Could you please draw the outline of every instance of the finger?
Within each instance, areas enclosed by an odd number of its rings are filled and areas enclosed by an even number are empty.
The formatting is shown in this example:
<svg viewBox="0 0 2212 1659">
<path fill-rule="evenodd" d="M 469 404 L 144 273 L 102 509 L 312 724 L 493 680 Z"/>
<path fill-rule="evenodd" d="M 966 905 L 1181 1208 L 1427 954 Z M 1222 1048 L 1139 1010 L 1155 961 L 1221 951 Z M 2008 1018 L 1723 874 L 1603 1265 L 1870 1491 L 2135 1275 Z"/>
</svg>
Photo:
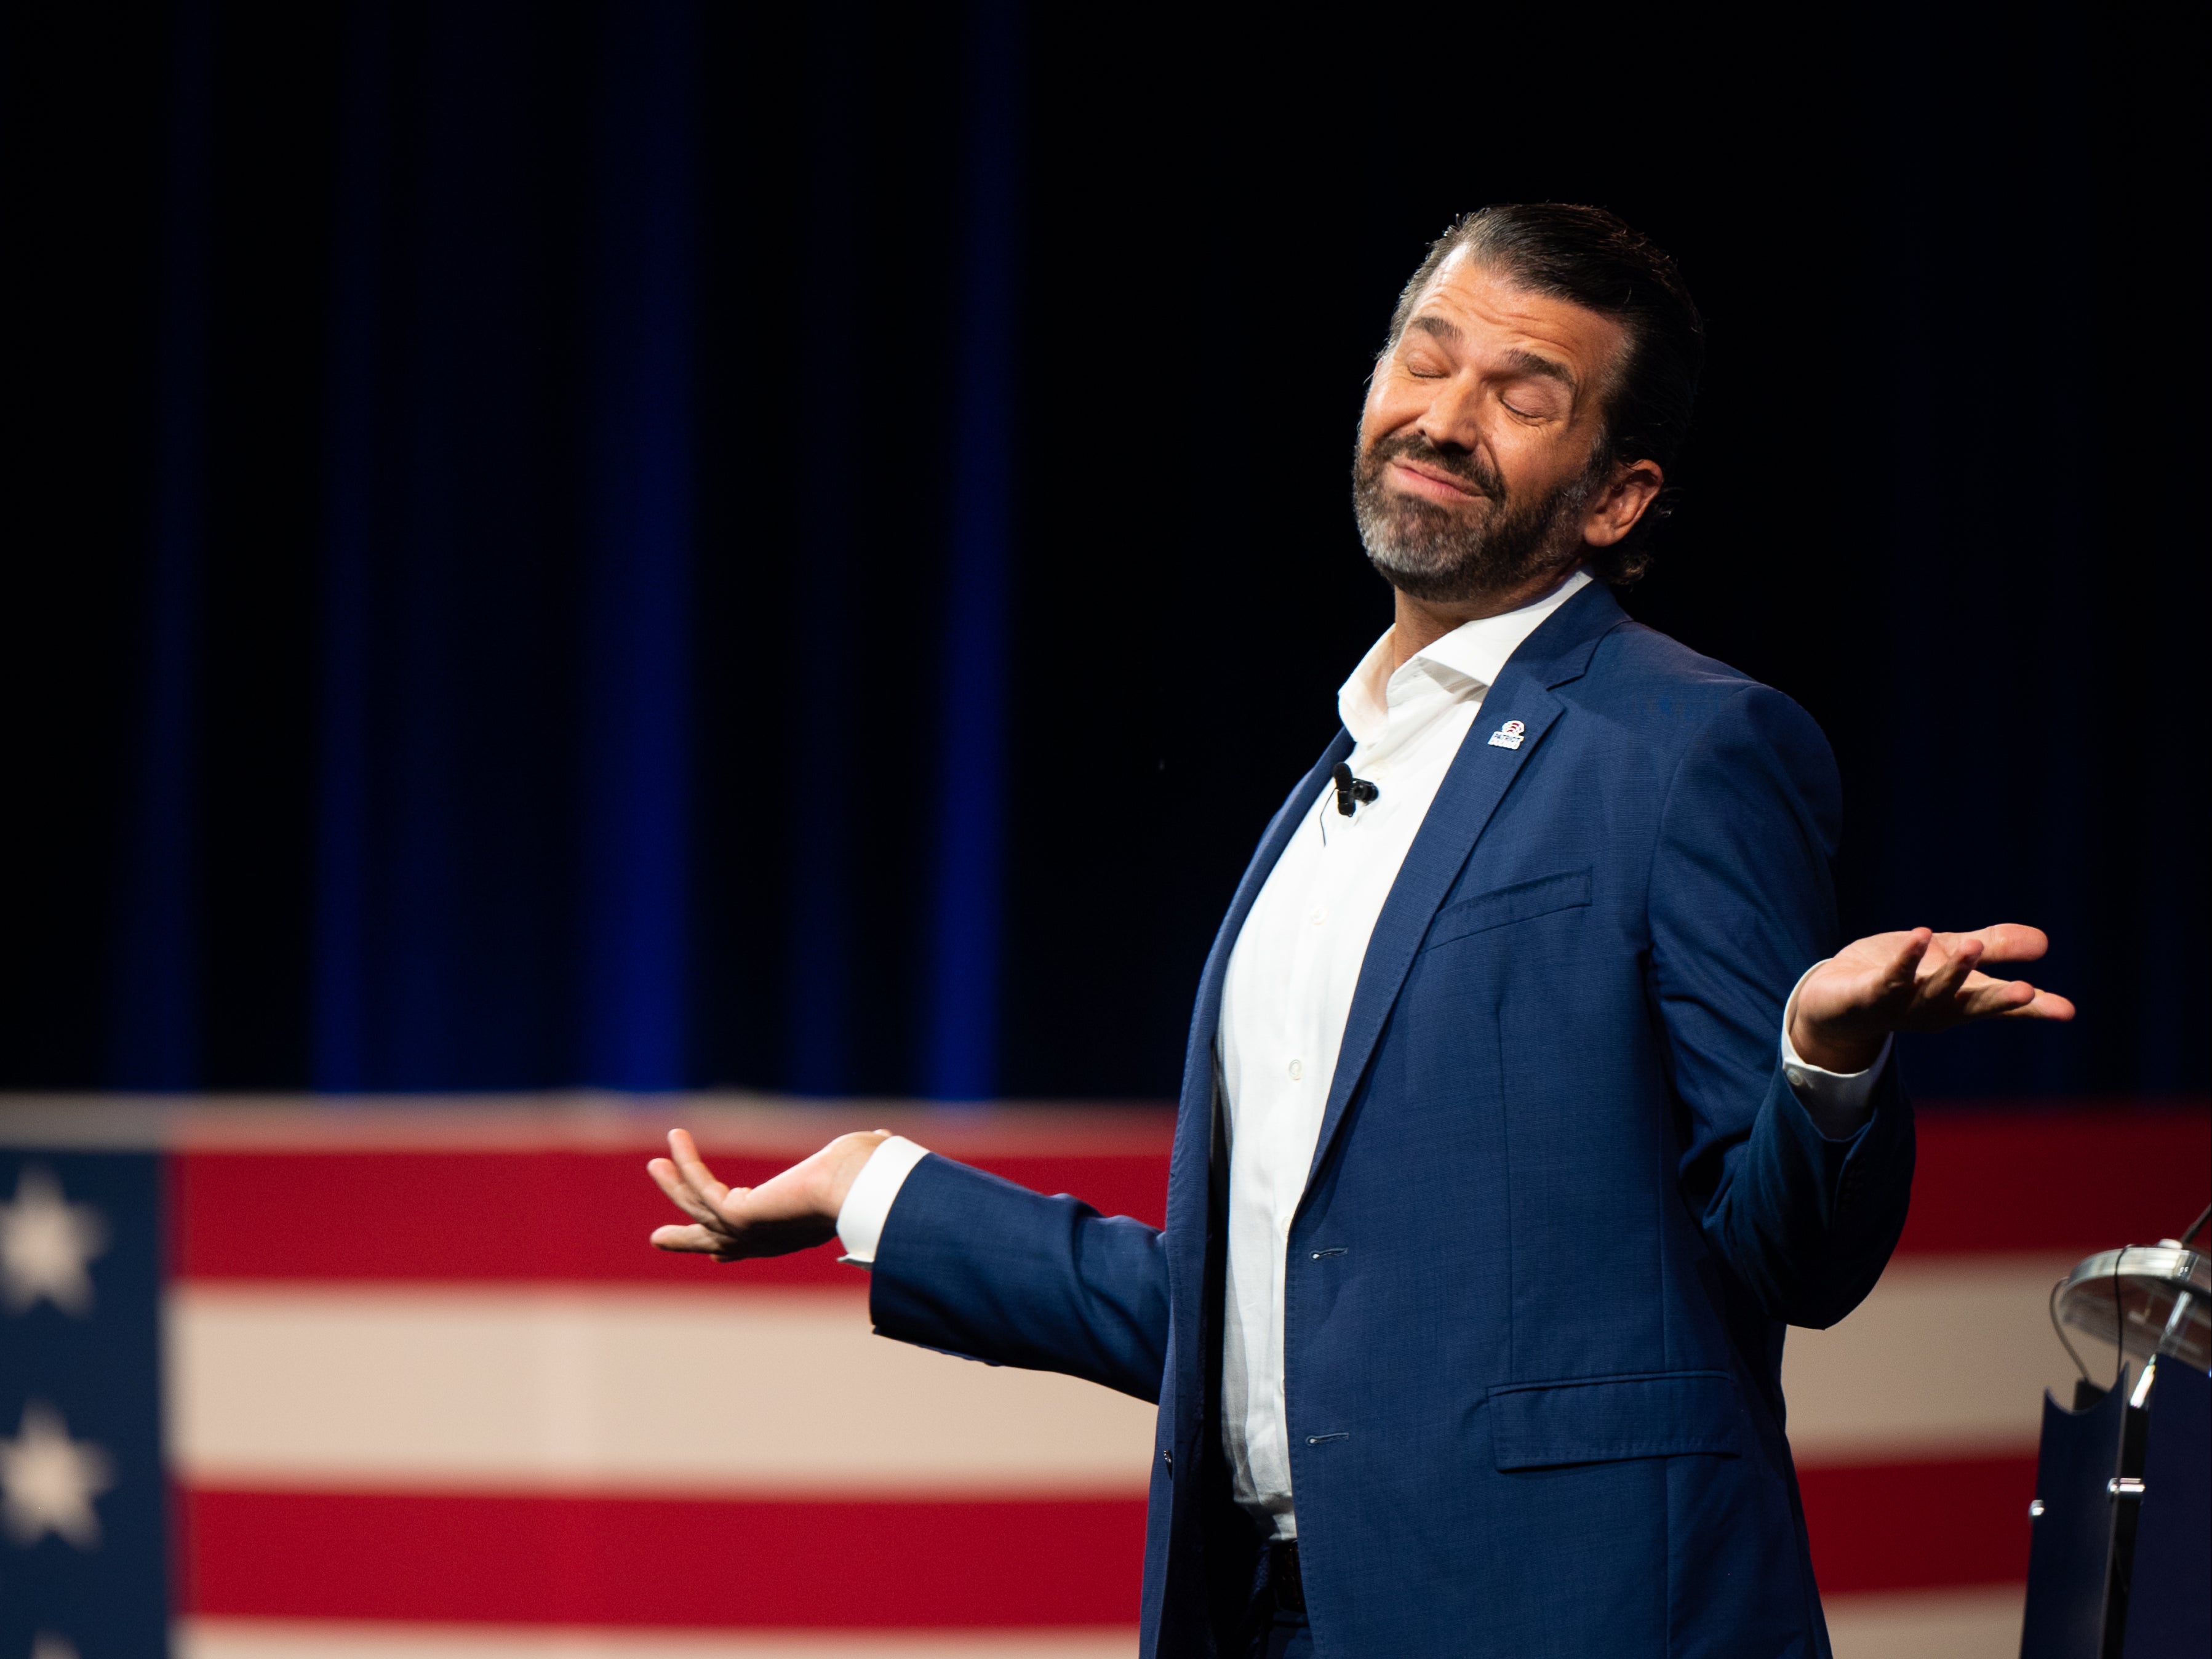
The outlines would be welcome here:
<svg viewBox="0 0 2212 1659">
<path fill-rule="evenodd" d="M 2035 988 L 2026 981 L 2004 980 L 1976 971 L 1967 975 L 1957 996 L 1957 1012 L 1971 1020 L 2002 1015 L 2031 1003 L 2036 994 Z"/>
<path fill-rule="evenodd" d="M 647 1165 L 650 1170 L 656 1163 L 697 1203 L 711 1206 L 713 1200 L 711 1191 L 702 1191 L 694 1185 L 690 1176 L 672 1154 L 682 1146 L 690 1146 L 690 1139 L 683 1131 L 672 1131 L 669 1138 L 672 1157 L 653 1160 Z M 696 1145 L 690 1147 L 696 1163 Z M 710 1188 L 714 1185 L 710 1181 L 708 1184 Z"/>
<path fill-rule="evenodd" d="M 1911 994 L 1920 965 L 1933 944 L 1934 935 L 1928 928 L 1917 928 L 1903 936 L 1894 954 L 1882 969 L 1876 1000 L 1886 1000 Z"/>
<path fill-rule="evenodd" d="M 2075 1017 L 2074 1004 L 2057 994 L 2041 990 L 2027 981 L 1998 980 L 1978 973 L 1969 977 L 1962 993 L 1963 1012 L 1969 1020 L 1988 1018 L 2021 1018 L 2064 1022 Z"/>
<path fill-rule="evenodd" d="M 669 1161 L 684 1189 L 690 1194 L 690 1202 L 684 1205 L 688 1211 L 712 1222 L 725 1220 L 733 1190 L 714 1178 L 700 1157 L 695 1142 L 687 1132 L 679 1129 L 671 1132 L 670 1143 L 674 1158 Z"/>
<path fill-rule="evenodd" d="M 1998 1018 L 2046 1020 L 2062 1023 L 2074 1019 L 2076 1011 L 2075 1006 L 2069 1000 L 2056 994 L 2034 988 L 2033 999 L 2023 1005 L 2003 1011 Z"/>
<path fill-rule="evenodd" d="M 670 1144 L 677 1166 L 689 1184 L 710 1204 L 719 1204 L 730 1189 L 714 1177 L 701 1158 L 695 1142 L 687 1131 L 679 1128 L 671 1131 Z"/>
<path fill-rule="evenodd" d="M 714 1255 L 724 1248 L 726 1241 L 705 1226 L 667 1224 L 655 1229 L 650 1236 L 650 1242 L 655 1248 L 665 1251 Z"/>
<path fill-rule="evenodd" d="M 647 1164 L 648 1173 L 670 1200 L 696 1221 L 711 1224 L 721 1219 L 719 1213 L 708 1201 L 694 1192 L 672 1164 L 666 1158 L 653 1158 Z"/>
<path fill-rule="evenodd" d="M 1956 936 L 1948 951 L 1938 953 L 1917 988 L 1917 998 L 1926 1005 L 1952 1002 L 1983 953 L 1983 942 L 1970 936 Z"/>
<path fill-rule="evenodd" d="M 1984 946 L 1983 960 L 1990 963 L 2023 963 L 2039 960 L 2046 954 L 2049 945 L 2047 935 L 2040 929 L 2023 924 L 2002 923 L 1987 927 L 1960 937 L 1982 940 Z"/>
</svg>

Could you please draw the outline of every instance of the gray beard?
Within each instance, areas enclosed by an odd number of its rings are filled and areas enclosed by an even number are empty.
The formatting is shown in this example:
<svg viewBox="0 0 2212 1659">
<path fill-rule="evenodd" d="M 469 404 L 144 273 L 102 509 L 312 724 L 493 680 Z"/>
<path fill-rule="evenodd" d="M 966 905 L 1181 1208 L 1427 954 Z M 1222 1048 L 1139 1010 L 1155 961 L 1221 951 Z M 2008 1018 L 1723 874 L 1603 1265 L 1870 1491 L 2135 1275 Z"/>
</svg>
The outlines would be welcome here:
<svg viewBox="0 0 2212 1659">
<path fill-rule="evenodd" d="M 1605 469 L 1602 451 L 1582 473 L 1538 498 L 1516 502 L 1506 491 L 1502 479 L 1472 457 L 1463 462 L 1444 457 L 1424 440 L 1401 438 L 1355 454 L 1353 504 L 1361 539 L 1371 563 L 1391 586 L 1414 599 L 1437 603 L 1464 603 L 1511 592 L 1579 558 L 1581 520 Z M 1470 509 L 1456 509 L 1393 491 L 1385 482 L 1387 462 L 1399 455 L 1413 455 L 1473 484 L 1488 497 Z"/>
</svg>

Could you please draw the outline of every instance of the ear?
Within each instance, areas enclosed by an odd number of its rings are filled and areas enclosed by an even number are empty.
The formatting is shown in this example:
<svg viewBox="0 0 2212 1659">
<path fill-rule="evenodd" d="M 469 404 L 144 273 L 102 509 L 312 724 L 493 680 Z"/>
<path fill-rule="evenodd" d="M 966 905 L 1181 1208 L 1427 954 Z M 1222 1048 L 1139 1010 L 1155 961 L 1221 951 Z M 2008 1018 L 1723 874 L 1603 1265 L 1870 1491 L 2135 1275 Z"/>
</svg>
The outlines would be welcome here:
<svg viewBox="0 0 2212 1659">
<path fill-rule="evenodd" d="M 1665 476 L 1657 463 L 1648 459 L 1617 464 L 1604 489 L 1594 498 L 1586 512 L 1583 529 L 1585 544 L 1596 547 L 1612 546 L 1627 536 L 1662 489 Z"/>
</svg>

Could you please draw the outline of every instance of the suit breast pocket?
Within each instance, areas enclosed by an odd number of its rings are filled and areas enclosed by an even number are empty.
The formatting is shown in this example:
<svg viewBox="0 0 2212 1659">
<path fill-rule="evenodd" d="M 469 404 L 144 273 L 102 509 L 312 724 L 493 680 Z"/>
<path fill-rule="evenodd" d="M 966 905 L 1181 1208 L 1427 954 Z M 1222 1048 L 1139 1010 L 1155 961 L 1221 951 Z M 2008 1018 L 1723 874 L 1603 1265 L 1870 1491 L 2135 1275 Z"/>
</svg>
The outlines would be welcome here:
<svg viewBox="0 0 2212 1659">
<path fill-rule="evenodd" d="M 1448 905 L 1437 911 L 1425 939 L 1425 948 L 1432 948 L 1455 939 L 1567 909 L 1590 906 L 1594 883 L 1589 866 L 1506 885 Z"/>
</svg>

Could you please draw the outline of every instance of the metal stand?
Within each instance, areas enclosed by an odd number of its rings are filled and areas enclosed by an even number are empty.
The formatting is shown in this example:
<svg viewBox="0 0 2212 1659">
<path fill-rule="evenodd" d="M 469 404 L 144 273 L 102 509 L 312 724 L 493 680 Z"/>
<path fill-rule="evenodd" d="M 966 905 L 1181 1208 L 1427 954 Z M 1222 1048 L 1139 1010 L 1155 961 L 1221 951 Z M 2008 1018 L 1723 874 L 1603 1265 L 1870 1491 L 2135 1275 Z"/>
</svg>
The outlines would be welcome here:
<svg viewBox="0 0 2212 1659">
<path fill-rule="evenodd" d="M 2212 1555 L 2212 1382 L 2204 1372 L 2212 1355 L 2212 1264 L 2179 1239 L 2104 1253 L 2081 1262 L 2053 1293 L 2053 1322 L 2083 1330 L 2148 1361 L 2131 1392 L 2124 1358 L 2112 1391 L 2081 1381 L 2070 1412 L 2045 1396 L 2021 1659 L 2204 1659 L 2212 1650 L 2212 1595 L 2205 1565 Z"/>
<path fill-rule="evenodd" d="M 2161 1361 L 2148 1403 L 2148 1429 L 2125 1632 L 2124 1659 L 2203 1659 L 2212 1651 L 2212 1377 Z"/>
<path fill-rule="evenodd" d="M 2121 1386 L 2104 1393 L 2086 1382 L 2077 1384 L 2074 1411 L 2045 1398 L 2035 1502 L 2031 1505 L 2032 1543 L 2021 1659 L 2121 1659 L 2118 1637 L 2124 1626 L 2140 1462 L 2142 1413 L 2129 1405 L 2124 1367 Z M 2131 1440 L 2137 1455 L 2132 1469 L 2127 1455 Z"/>
</svg>

